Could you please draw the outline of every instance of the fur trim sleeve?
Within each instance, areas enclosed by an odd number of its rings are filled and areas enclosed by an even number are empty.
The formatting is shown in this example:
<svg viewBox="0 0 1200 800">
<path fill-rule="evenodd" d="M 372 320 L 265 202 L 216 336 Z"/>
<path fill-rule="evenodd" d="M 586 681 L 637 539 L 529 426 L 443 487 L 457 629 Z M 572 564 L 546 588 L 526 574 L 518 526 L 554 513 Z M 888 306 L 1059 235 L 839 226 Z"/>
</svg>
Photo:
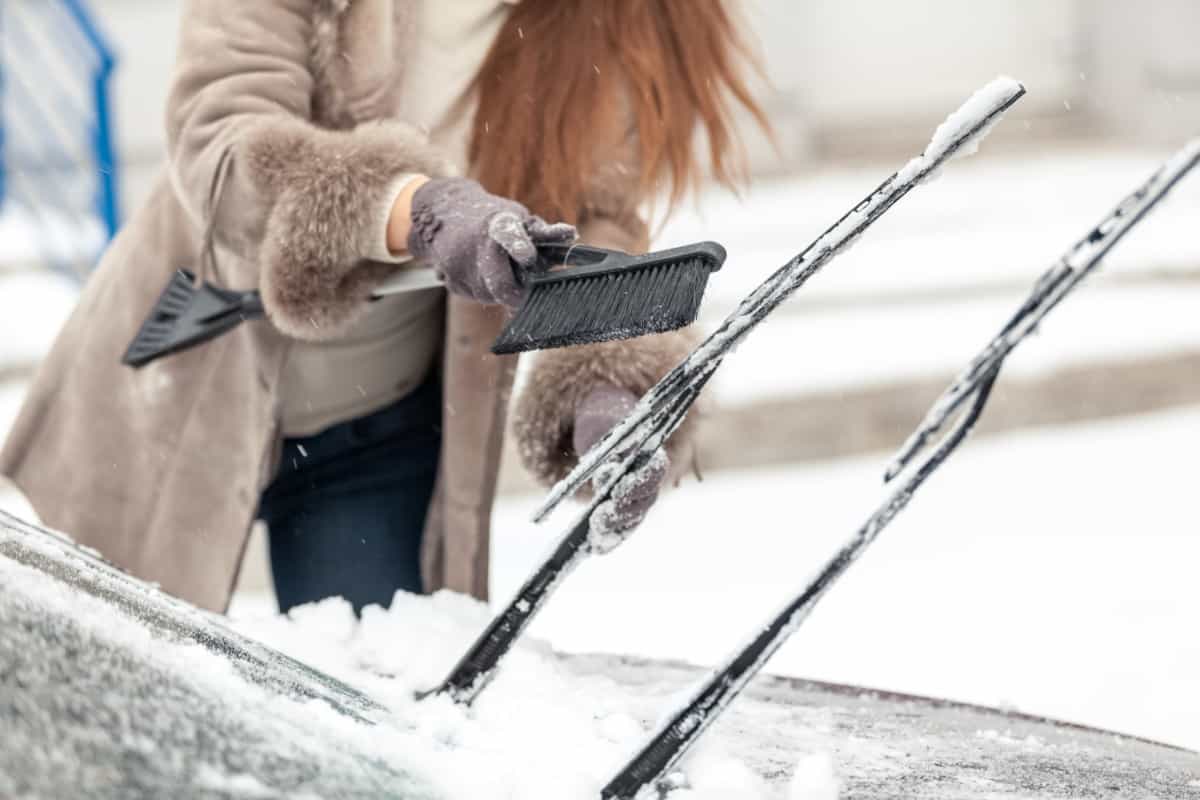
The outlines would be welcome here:
<svg viewBox="0 0 1200 800">
<path fill-rule="evenodd" d="M 166 112 L 168 172 L 177 199 L 198 237 L 210 229 L 217 249 L 214 279 L 227 288 L 260 288 L 269 318 L 283 333 L 306 339 L 328 338 L 357 316 L 369 287 L 396 267 L 368 260 L 379 250 L 379 226 L 394 198 L 388 196 L 401 174 L 419 172 L 437 176 L 454 173 L 449 164 L 416 128 L 392 121 L 354 125 L 366 113 L 354 114 L 345 87 L 365 92 L 369 80 L 390 91 L 392 80 L 371 72 L 373 54 L 390 59 L 391 40 L 380 36 L 384 8 L 402 13 L 406 2 L 353 5 L 349 0 L 273 0 L 264 3 L 233 0 L 189 0 L 181 28 Z"/>
<path fill-rule="evenodd" d="M 514 406 L 513 427 L 518 452 L 526 469 L 542 484 L 551 485 L 566 475 L 577 461 L 572 445 L 576 404 L 596 386 L 607 383 L 627 389 L 640 397 L 664 375 L 686 357 L 699 338 L 696 329 L 689 329 L 623 341 L 545 351 L 535 356 L 528 376 Z M 697 414 L 695 409 L 666 444 L 672 463 L 672 480 L 679 478 L 691 465 Z"/>
<path fill-rule="evenodd" d="M 269 318 L 284 333 L 300 339 L 321 339 L 334 335 L 356 317 L 374 286 L 395 269 L 395 265 L 365 260 L 377 247 L 378 219 L 392 203 L 397 177 L 406 173 L 451 174 L 454 168 L 433 149 L 416 129 L 399 122 L 372 122 L 350 131 L 322 130 L 303 121 L 285 118 L 264 123 L 249 132 L 243 149 L 250 177 L 260 194 L 272 199 L 259 252 L 260 289 Z"/>
</svg>

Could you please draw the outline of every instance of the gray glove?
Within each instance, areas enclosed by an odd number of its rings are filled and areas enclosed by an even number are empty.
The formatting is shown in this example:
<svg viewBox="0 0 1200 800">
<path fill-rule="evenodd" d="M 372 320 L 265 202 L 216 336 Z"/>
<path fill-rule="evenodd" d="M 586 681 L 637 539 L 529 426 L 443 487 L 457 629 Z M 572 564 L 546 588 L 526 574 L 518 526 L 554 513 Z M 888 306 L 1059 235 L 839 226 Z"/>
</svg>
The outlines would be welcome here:
<svg viewBox="0 0 1200 800">
<path fill-rule="evenodd" d="M 622 542 L 627 535 L 640 524 L 656 500 L 671 463 L 664 449 L 658 449 L 645 465 L 626 476 L 616 485 L 609 500 L 599 505 L 591 515 L 589 541 L 592 552 L 601 553 L 607 552 Z M 582 398 L 576 406 L 573 442 L 576 453 L 581 456 L 627 415 L 637 403 L 637 397 L 632 392 L 609 384 L 601 384 Z M 602 468 L 594 481 L 598 484 L 604 484 L 607 470 Z"/>
<path fill-rule="evenodd" d="M 514 309 L 520 305 L 525 293 L 515 278 L 513 263 L 526 270 L 533 268 L 537 261 L 536 245 L 556 243 L 570 244 L 578 234 L 573 226 L 563 223 L 551 224 L 534 215 L 520 203 L 488 193 L 474 180 L 458 177 L 432 179 L 417 190 L 412 199 L 412 225 L 408 240 L 408 251 L 434 268 L 449 291 L 489 304 L 502 304 Z"/>
</svg>

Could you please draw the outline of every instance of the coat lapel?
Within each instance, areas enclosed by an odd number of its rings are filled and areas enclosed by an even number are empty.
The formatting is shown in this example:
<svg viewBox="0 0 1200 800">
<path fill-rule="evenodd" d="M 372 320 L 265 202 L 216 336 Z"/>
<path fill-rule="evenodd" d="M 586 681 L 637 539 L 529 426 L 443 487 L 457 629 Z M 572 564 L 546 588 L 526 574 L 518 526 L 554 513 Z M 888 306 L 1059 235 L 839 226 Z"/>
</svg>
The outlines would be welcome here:
<svg viewBox="0 0 1200 800">
<path fill-rule="evenodd" d="M 488 348 L 505 321 L 500 311 L 453 298 L 448 302 L 443 383 L 443 444 L 437 491 L 429 513 L 423 547 L 423 571 L 427 591 L 447 588 L 481 598 L 487 598 L 491 515 L 515 360 L 493 356 Z M 413 30 L 413 0 L 318 0 L 315 7 L 311 64 L 315 79 L 314 122 L 344 130 L 369 120 L 392 116 L 396 111 L 400 81 Z"/>
<path fill-rule="evenodd" d="M 316 85 L 314 99 L 314 121 L 326 127 L 348 129 L 364 121 L 388 117 L 395 113 L 397 96 L 400 84 L 396 77 L 402 73 L 413 30 L 413 0 L 318 0 L 314 8 L 313 38 L 310 60 Z"/>
<path fill-rule="evenodd" d="M 428 591 L 446 588 L 484 599 L 488 597 L 490 518 L 496 487 L 516 358 L 494 356 L 489 348 L 505 322 L 504 312 L 497 307 L 485 306 L 452 296 L 448 303 L 444 369 L 443 443 L 437 490 L 426 527 L 423 548 L 423 573 Z"/>
</svg>

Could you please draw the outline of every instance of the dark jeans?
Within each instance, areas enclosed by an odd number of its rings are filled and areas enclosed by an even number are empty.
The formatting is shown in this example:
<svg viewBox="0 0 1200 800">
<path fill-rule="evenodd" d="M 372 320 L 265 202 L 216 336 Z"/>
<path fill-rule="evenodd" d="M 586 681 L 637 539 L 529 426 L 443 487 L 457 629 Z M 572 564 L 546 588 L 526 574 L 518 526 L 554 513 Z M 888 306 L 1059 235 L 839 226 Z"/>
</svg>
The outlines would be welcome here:
<svg viewBox="0 0 1200 800">
<path fill-rule="evenodd" d="M 357 613 L 367 604 L 389 606 L 397 589 L 421 592 L 419 553 L 425 519 L 433 490 L 440 449 L 440 385 L 436 375 L 416 391 L 383 410 L 332 427 L 311 437 L 285 439 L 279 473 L 261 497 L 259 515 L 268 525 L 271 566 L 280 610 L 335 595 L 347 598 Z"/>
</svg>

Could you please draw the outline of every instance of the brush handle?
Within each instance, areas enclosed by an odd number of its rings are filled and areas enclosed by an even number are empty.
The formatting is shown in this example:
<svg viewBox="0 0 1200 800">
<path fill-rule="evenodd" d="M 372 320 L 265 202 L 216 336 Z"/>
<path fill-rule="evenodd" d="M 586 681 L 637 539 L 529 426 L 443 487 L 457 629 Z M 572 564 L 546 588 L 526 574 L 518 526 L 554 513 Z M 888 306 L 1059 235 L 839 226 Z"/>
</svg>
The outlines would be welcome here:
<svg viewBox="0 0 1200 800">
<path fill-rule="evenodd" d="M 706 241 L 684 246 L 656 251 L 640 255 L 634 255 L 621 251 L 583 245 L 562 245 L 556 244 L 539 247 L 539 254 L 541 262 L 550 266 L 565 265 L 572 269 L 549 271 L 544 270 L 536 278 L 536 283 L 541 284 L 613 273 L 626 272 L 635 267 L 647 268 L 662 265 L 670 265 L 685 261 L 701 261 L 711 271 L 719 270 L 726 258 L 726 250 L 716 242 Z"/>
<path fill-rule="evenodd" d="M 430 267 L 417 267 L 408 269 L 402 269 L 375 288 L 372 296 L 376 298 L 422 290 L 442 287 L 443 283 L 437 278 L 436 271 Z"/>
<path fill-rule="evenodd" d="M 544 276 L 554 267 L 562 265 L 585 267 L 594 266 L 599 269 L 607 269 L 626 264 L 628 259 L 635 258 L 619 251 L 581 245 L 568 245 L 551 244 L 538 246 L 539 262 L 535 269 L 523 270 L 513 264 L 514 274 L 519 285 L 526 286 L 532 280 Z M 375 288 L 372 296 L 377 298 L 443 286 L 432 267 L 411 267 L 399 271 Z"/>
</svg>

